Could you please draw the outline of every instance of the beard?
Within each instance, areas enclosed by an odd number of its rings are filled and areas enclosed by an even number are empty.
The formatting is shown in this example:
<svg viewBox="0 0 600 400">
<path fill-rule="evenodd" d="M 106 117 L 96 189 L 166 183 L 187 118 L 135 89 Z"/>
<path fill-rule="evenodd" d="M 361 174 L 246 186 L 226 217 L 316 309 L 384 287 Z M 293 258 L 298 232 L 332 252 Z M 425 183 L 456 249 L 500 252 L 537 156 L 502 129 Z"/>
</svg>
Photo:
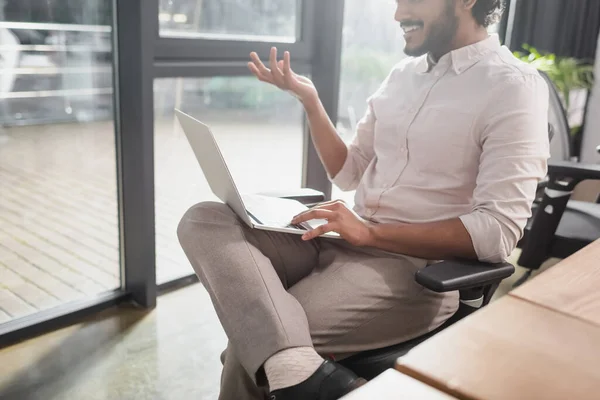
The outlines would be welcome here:
<svg viewBox="0 0 600 400">
<path fill-rule="evenodd" d="M 442 16 L 430 24 L 431 27 L 429 33 L 422 44 L 420 46 L 413 48 L 405 47 L 405 54 L 409 56 L 416 57 L 423 55 L 427 53 L 438 54 L 445 52 L 450 46 L 457 33 L 459 23 L 458 18 L 455 14 L 454 9 L 454 0 L 448 0 L 446 8 Z"/>
</svg>

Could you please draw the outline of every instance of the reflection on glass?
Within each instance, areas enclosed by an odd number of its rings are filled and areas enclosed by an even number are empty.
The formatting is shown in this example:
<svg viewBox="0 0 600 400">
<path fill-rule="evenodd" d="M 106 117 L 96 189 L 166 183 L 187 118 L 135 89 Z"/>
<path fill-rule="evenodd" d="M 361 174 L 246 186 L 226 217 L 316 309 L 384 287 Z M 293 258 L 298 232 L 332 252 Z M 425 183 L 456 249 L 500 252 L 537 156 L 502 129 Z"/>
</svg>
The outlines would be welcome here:
<svg viewBox="0 0 600 400">
<path fill-rule="evenodd" d="M 193 272 L 179 245 L 176 232 L 178 222 L 188 208 L 196 203 L 209 200 L 218 201 L 211 191 L 173 112 L 174 108 L 179 108 L 207 124 L 211 127 L 238 188 L 243 192 L 252 193 L 289 188 L 298 189 L 301 185 L 303 154 L 303 113 L 299 102 L 290 95 L 257 80 L 253 77 L 216 77 L 203 79 L 195 78 L 157 79 L 154 84 L 155 118 L 155 179 L 157 278 L 159 284 Z"/>
<path fill-rule="evenodd" d="M 210 39 L 253 40 L 261 37 L 283 42 L 295 42 L 297 35 L 297 23 L 300 19 L 297 0 L 160 0 L 159 7 L 159 13 L 160 35 L 164 37 L 193 37 Z"/>
<path fill-rule="evenodd" d="M 345 7 L 340 88 L 339 116 L 337 128 L 342 138 L 347 142 L 352 139 L 356 125 L 366 111 L 367 106 L 366 99 L 376 91 L 395 64 L 407 56 L 403 52 L 404 45 L 403 32 L 394 18 L 395 3 L 388 0 L 375 0 L 366 2 L 359 0 L 346 0 Z M 332 197 L 344 199 L 351 205 L 354 201 L 354 192 L 343 192 L 334 185 Z"/>
<path fill-rule="evenodd" d="M 34 123 L 68 122 L 112 119 L 111 17 L 110 2 L 98 0 L 79 2 L 23 2 L 0 0 L 0 60 L 2 71 L 0 78 L 0 97 L 2 104 L 0 124 L 9 125 L 28 125 Z"/>
<path fill-rule="evenodd" d="M 83 2 L 34 2 L 0 1 L 0 192 L 0 323 L 73 301 L 92 296 L 120 287 L 119 238 L 117 211 L 115 145 L 112 105 L 111 28 L 105 24 L 111 20 L 110 2 L 95 0 Z"/>
</svg>

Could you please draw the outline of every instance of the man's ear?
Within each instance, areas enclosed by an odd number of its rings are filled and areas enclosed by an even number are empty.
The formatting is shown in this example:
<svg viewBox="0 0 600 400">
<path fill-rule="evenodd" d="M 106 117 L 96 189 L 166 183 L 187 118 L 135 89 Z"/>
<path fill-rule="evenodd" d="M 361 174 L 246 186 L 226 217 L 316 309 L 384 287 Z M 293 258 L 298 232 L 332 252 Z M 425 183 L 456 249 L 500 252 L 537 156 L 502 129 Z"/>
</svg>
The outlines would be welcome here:
<svg viewBox="0 0 600 400">
<path fill-rule="evenodd" d="M 465 9 L 472 10 L 475 5 L 477 2 L 477 0 L 462 0 L 462 5 Z"/>
</svg>

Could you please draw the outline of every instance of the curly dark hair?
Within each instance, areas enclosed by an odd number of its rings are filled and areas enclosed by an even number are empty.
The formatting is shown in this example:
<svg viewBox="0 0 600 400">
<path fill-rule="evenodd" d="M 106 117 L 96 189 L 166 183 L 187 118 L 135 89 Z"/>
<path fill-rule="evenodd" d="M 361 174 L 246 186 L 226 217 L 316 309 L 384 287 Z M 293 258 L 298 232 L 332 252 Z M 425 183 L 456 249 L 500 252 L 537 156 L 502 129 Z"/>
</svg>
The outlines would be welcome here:
<svg viewBox="0 0 600 400">
<path fill-rule="evenodd" d="M 475 18 L 478 23 L 486 28 L 494 23 L 499 22 L 506 7 L 505 0 L 477 0 L 476 4 L 473 7 L 472 11 Z"/>
</svg>

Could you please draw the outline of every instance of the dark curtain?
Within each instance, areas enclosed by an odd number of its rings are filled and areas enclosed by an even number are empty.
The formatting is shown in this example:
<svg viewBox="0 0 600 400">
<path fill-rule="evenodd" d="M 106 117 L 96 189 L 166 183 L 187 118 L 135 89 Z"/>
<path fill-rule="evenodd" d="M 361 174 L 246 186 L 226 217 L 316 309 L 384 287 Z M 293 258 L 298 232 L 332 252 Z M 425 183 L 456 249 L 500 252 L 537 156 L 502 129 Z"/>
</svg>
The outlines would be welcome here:
<svg viewBox="0 0 600 400">
<path fill-rule="evenodd" d="M 596 50 L 600 28 L 600 0 L 517 0 L 512 35 L 510 44 L 511 50 L 520 50 L 523 44 L 529 44 L 541 50 L 554 53 L 560 56 L 574 57 L 592 62 L 595 58 Z"/>
</svg>

